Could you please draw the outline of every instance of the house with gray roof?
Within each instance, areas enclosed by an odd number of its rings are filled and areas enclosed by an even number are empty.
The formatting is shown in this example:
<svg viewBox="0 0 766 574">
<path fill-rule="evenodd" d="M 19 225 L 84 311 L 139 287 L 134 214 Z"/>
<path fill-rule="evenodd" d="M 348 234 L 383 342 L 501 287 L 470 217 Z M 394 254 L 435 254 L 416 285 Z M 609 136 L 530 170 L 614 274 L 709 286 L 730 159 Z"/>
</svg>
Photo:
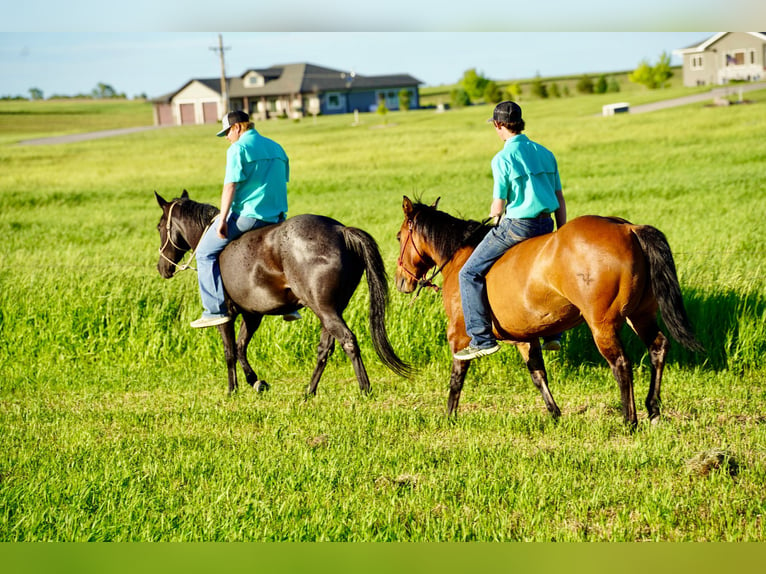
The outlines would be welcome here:
<svg viewBox="0 0 766 574">
<path fill-rule="evenodd" d="M 683 86 L 717 85 L 726 84 L 733 81 L 757 81 L 766 77 L 766 32 L 720 32 L 702 41 L 689 47 L 674 50 L 674 54 L 683 58 Z"/>
<path fill-rule="evenodd" d="M 389 110 L 400 109 L 399 94 L 403 89 L 409 93 L 409 108 L 419 108 L 418 86 L 423 82 L 407 74 L 369 76 L 337 70 L 308 63 L 274 65 L 264 69 L 249 69 L 239 76 L 228 78 L 223 86 L 220 78 L 190 80 L 179 89 L 154 100 L 154 125 L 172 125 L 214 123 L 220 121 L 224 111 L 224 97 L 228 100 L 228 110 L 243 110 L 248 112 L 255 121 L 277 117 L 298 118 L 310 115 L 375 111 L 380 101 L 384 101 Z"/>
</svg>

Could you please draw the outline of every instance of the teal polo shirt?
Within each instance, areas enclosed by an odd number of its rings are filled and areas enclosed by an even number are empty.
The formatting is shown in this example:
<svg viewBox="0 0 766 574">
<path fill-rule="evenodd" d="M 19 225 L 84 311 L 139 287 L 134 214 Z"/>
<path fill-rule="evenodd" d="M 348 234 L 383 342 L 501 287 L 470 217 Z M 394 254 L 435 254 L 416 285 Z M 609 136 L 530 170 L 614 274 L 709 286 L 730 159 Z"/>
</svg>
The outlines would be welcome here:
<svg viewBox="0 0 766 574">
<path fill-rule="evenodd" d="M 544 212 L 553 212 L 560 206 L 555 192 L 562 189 L 556 160 L 552 152 L 531 140 L 525 134 L 518 134 L 506 140 L 502 150 L 493 157 L 491 164 L 494 181 L 493 198 L 506 200 L 505 216 L 509 218 L 533 218 Z"/>
<path fill-rule="evenodd" d="M 232 144 L 227 151 L 227 163 L 224 183 L 235 183 L 236 185 L 231 211 L 240 215 L 270 222 L 277 222 L 287 214 L 287 183 L 289 179 L 289 160 L 282 147 L 272 140 L 262 136 L 253 128 L 243 133 L 238 140 Z"/>
</svg>

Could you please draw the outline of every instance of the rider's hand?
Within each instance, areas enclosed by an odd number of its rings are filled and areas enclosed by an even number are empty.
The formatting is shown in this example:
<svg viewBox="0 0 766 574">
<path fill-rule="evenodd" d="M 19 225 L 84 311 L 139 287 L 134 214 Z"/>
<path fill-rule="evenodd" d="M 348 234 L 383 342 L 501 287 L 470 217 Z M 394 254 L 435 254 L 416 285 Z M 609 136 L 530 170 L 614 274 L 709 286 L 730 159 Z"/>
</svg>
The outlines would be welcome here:
<svg viewBox="0 0 766 574">
<path fill-rule="evenodd" d="M 217 232 L 219 237 L 223 239 L 226 239 L 228 231 L 227 222 L 225 219 L 219 222 Z"/>
</svg>

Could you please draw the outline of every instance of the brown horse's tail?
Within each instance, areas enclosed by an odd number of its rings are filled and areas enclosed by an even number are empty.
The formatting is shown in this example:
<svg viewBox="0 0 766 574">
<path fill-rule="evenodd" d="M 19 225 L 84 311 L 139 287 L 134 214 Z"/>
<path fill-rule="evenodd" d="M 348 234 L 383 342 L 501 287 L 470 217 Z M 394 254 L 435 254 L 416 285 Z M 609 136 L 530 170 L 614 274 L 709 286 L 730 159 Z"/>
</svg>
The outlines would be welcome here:
<svg viewBox="0 0 766 574">
<path fill-rule="evenodd" d="M 344 227 L 343 232 L 345 241 L 348 248 L 364 262 L 370 298 L 370 308 L 369 325 L 374 348 L 381 361 L 395 373 L 401 376 L 407 376 L 411 374 L 412 368 L 397 356 L 388 338 L 385 320 L 386 309 L 388 304 L 388 282 L 384 263 L 377 244 L 373 237 L 368 233 L 358 228 L 350 227 Z"/>
<path fill-rule="evenodd" d="M 693 332 L 692 326 L 685 309 L 672 253 L 666 238 L 661 231 L 651 226 L 633 226 L 632 230 L 639 242 L 643 252 L 648 259 L 651 282 L 653 291 L 658 303 L 664 321 L 672 337 L 688 349 L 695 351 L 704 351 L 703 347 L 697 340 Z"/>
</svg>

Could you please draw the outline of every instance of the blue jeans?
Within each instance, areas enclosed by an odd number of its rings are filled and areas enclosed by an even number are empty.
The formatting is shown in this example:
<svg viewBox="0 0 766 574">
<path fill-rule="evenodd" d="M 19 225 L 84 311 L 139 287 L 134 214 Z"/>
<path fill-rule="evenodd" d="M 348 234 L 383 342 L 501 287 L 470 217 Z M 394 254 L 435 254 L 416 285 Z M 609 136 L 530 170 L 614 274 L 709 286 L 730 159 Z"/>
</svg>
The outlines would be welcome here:
<svg viewBox="0 0 766 574">
<path fill-rule="evenodd" d="M 215 218 L 199 242 L 196 253 L 198 273 L 198 279 L 202 304 L 204 308 L 203 316 L 219 316 L 228 314 L 218 260 L 218 256 L 229 243 L 248 231 L 273 224 L 268 222 L 232 213 L 229 213 L 227 221 L 227 237 L 224 239 L 218 236 L 217 225 L 220 215 Z"/>
<path fill-rule="evenodd" d="M 471 346 L 482 348 L 490 347 L 495 343 L 486 291 L 485 276 L 495 261 L 514 245 L 526 239 L 553 231 L 553 221 L 551 217 L 536 219 L 510 219 L 505 217 L 488 233 L 468 259 L 459 273 L 459 284 L 466 330 L 471 339 Z"/>
</svg>

